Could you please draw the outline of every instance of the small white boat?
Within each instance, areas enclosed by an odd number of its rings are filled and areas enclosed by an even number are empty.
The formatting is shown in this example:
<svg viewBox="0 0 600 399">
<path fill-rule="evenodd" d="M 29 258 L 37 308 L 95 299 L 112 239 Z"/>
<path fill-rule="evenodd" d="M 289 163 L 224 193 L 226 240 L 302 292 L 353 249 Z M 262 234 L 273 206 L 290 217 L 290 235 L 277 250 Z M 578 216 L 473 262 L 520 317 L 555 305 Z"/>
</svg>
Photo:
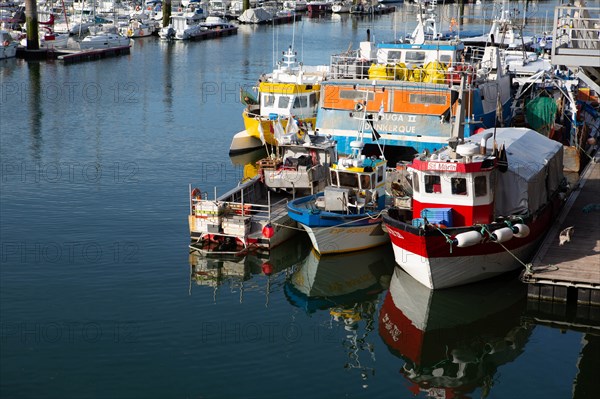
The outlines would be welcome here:
<svg viewBox="0 0 600 399">
<path fill-rule="evenodd" d="M 40 48 L 48 48 L 52 49 L 57 48 L 66 48 L 68 44 L 69 34 L 67 33 L 59 33 L 55 32 L 54 28 L 55 18 L 54 14 L 50 14 L 46 22 L 39 22 L 40 28 L 38 35 Z M 26 46 L 27 44 L 27 39 L 26 37 L 21 40 L 21 45 Z"/>
<path fill-rule="evenodd" d="M 136 19 L 131 19 L 127 26 L 119 28 L 119 33 L 124 36 L 131 38 L 147 37 L 151 35 L 155 32 L 156 26 L 140 20 Z"/>
<path fill-rule="evenodd" d="M 333 3 L 332 8 L 332 12 L 335 13 L 349 13 L 353 3 L 352 1 L 344 0 L 342 1 L 337 1 Z"/>
<path fill-rule="evenodd" d="M 283 9 L 285 10 L 301 12 L 302 11 L 306 11 L 308 8 L 308 2 L 305 0 L 289 0 L 283 2 Z"/>
<path fill-rule="evenodd" d="M 58 33 L 54 32 L 51 28 L 45 27 L 43 31 L 40 32 L 39 40 L 40 48 L 52 48 L 50 49 L 59 48 L 67 48 L 68 40 L 70 35 L 66 33 Z"/>
<path fill-rule="evenodd" d="M 89 35 L 82 39 L 79 44 L 81 49 L 97 49 L 115 47 L 130 46 L 131 42 L 130 38 L 118 34 L 110 33 L 100 33 L 98 34 L 93 34 Z"/>
<path fill-rule="evenodd" d="M 205 18 L 204 11 L 200 8 L 190 12 L 181 13 L 172 15 L 171 18 L 170 24 L 159 31 L 159 35 L 161 39 L 189 40 L 200 35 L 203 30 L 200 24 Z"/>
<path fill-rule="evenodd" d="M 0 59 L 3 59 L 15 57 L 18 44 L 16 41 L 14 41 L 10 33 L 6 30 L 0 30 Z"/>
</svg>

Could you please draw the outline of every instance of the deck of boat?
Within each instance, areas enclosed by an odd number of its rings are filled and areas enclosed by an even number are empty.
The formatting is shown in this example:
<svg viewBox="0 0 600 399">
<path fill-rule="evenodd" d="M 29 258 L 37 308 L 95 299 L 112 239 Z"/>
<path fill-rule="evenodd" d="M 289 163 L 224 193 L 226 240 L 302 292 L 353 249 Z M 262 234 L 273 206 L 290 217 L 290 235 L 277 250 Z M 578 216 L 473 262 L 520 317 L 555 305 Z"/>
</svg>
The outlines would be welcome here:
<svg viewBox="0 0 600 399">
<path fill-rule="evenodd" d="M 528 295 L 529 299 L 567 302 L 567 298 L 576 293 L 577 304 L 584 305 L 600 305 L 600 158 L 597 154 L 595 161 L 589 163 L 582 175 L 578 186 L 570 196 L 561 214 L 534 258 L 531 269 L 523 274 L 522 280 L 529 284 Z M 571 239 L 563 245 L 559 245 L 559 234 L 566 228 L 571 226 L 575 227 Z"/>
</svg>

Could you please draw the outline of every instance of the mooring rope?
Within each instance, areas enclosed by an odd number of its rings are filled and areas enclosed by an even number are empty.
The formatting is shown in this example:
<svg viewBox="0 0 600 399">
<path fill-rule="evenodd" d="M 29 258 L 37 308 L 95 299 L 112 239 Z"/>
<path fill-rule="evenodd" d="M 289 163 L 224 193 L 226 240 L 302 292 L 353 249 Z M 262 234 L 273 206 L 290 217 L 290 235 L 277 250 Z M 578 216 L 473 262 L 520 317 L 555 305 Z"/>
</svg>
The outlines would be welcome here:
<svg viewBox="0 0 600 399">
<path fill-rule="evenodd" d="M 498 244 L 515 259 L 522 265 L 525 267 L 527 273 L 531 273 L 533 264 L 529 263 L 525 263 L 516 256 L 516 255 L 500 242 L 496 240 L 492 241 Z M 488 229 L 486 225 L 481 225 L 483 231 L 487 232 L 491 239 L 492 232 Z"/>
</svg>

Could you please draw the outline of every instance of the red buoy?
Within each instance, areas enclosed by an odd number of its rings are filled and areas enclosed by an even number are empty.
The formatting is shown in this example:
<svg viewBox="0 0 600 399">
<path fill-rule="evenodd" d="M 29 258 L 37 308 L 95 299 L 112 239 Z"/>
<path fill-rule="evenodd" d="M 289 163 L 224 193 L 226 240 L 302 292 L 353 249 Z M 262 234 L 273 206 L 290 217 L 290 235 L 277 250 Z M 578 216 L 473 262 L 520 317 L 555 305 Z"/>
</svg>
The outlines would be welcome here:
<svg viewBox="0 0 600 399">
<path fill-rule="evenodd" d="M 274 236 L 274 229 L 270 223 L 263 227 L 262 232 L 263 237 L 269 239 Z"/>
</svg>

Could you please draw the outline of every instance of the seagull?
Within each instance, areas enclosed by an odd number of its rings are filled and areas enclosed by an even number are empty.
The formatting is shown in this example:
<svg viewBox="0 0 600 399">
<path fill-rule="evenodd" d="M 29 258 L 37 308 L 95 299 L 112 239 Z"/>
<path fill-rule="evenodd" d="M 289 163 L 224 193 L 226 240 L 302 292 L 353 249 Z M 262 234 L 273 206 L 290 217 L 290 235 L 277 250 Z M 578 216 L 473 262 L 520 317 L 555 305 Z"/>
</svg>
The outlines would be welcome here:
<svg viewBox="0 0 600 399">
<path fill-rule="evenodd" d="M 572 236 L 574 232 L 574 226 L 570 226 L 561 231 L 559 235 L 559 245 L 561 246 L 568 242 L 570 242 Z"/>
</svg>

